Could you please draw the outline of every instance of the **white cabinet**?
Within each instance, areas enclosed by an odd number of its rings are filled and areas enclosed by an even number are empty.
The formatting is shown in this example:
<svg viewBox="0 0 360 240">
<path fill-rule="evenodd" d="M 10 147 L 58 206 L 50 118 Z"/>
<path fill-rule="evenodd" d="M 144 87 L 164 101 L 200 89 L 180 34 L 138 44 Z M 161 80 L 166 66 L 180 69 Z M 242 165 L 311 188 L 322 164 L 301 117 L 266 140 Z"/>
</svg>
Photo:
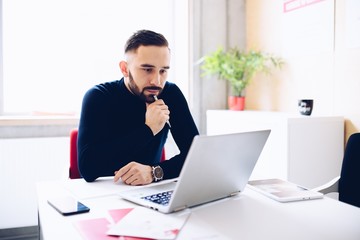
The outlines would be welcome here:
<svg viewBox="0 0 360 240">
<path fill-rule="evenodd" d="M 275 177 L 285 179 L 310 188 L 318 186 L 323 184 L 340 174 L 344 148 L 344 121 L 343 117 L 337 116 L 304 116 L 294 113 L 251 111 L 207 110 L 207 135 L 213 135 L 267 129 L 271 129 L 271 133 L 250 179 L 270 178 Z"/>
</svg>

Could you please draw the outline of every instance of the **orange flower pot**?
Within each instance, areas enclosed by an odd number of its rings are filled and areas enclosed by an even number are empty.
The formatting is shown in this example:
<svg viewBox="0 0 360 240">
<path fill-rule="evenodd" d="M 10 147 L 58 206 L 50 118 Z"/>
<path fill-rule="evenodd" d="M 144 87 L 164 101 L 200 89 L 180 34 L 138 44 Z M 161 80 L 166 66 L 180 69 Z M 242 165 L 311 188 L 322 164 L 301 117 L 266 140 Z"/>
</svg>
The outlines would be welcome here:
<svg viewBox="0 0 360 240">
<path fill-rule="evenodd" d="M 240 111 L 244 110 L 245 106 L 245 97 L 233 96 L 228 96 L 228 106 L 230 110 L 233 110 Z"/>
</svg>

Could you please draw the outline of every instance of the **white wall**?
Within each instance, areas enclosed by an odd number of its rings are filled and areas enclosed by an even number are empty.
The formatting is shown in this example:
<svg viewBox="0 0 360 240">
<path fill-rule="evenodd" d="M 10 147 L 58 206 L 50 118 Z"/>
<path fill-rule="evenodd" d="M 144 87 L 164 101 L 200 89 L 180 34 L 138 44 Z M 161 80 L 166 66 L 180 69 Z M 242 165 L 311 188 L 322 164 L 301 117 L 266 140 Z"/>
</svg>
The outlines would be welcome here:
<svg viewBox="0 0 360 240">
<path fill-rule="evenodd" d="M 69 163 L 69 137 L 59 137 L 55 138 L 31 138 L 9 139 L 0 139 L 0 190 L 1 194 L 0 203 L 0 229 L 27 226 L 33 226 L 38 224 L 37 213 L 36 182 L 41 181 L 59 179 L 65 176 Z"/>
<path fill-rule="evenodd" d="M 196 1 L 191 1 L 191 48 L 190 52 L 193 65 L 193 79 L 191 95 L 193 100 L 193 114 L 196 122 L 199 128 L 200 133 L 206 133 L 206 110 L 213 109 L 227 109 L 227 85 L 225 81 L 221 81 L 216 77 L 201 77 L 200 65 L 196 63 L 205 55 L 215 50 L 220 46 L 227 48 L 236 46 L 241 49 L 245 49 L 245 0 L 200 0 Z"/>
<path fill-rule="evenodd" d="M 247 109 L 254 110 L 297 111 L 297 99 L 310 97 L 315 101 L 313 114 L 322 114 L 344 116 L 346 121 L 345 128 L 345 141 L 352 133 L 360 131 L 360 114 L 358 104 L 360 100 L 360 69 L 358 64 L 360 56 L 360 1 L 353 0 L 336 1 L 332 0 L 322 1 L 307 5 L 307 1 L 299 1 L 305 6 L 289 13 L 283 13 L 283 4 L 290 1 L 278 0 L 274 1 L 258 0 L 248 0 L 246 4 L 247 42 L 247 49 L 253 47 L 282 56 L 286 62 L 285 67 L 269 77 L 262 75 L 257 76 L 247 90 Z M 296 37 L 295 41 L 284 41 Z"/>
</svg>

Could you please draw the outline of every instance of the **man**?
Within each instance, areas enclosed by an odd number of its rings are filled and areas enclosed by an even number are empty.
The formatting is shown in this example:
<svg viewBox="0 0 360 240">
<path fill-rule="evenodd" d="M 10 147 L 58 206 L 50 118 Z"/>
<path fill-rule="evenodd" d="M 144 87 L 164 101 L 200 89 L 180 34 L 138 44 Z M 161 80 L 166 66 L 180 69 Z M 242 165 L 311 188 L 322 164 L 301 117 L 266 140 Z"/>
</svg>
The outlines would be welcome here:
<svg viewBox="0 0 360 240">
<path fill-rule="evenodd" d="M 177 177 L 180 172 L 194 136 L 199 134 L 190 112 L 185 98 L 180 90 L 175 84 L 166 81 L 170 65 L 170 51 L 167 40 L 160 34 L 146 30 L 142 30 L 133 34 L 128 40 L 125 46 L 125 60 L 118 64 L 124 77 L 120 80 L 99 84 L 90 89 L 85 95 L 83 100 L 79 127 L 78 144 L 78 151 L 79 167 L 82 177 L 87 181 L 93 181 L 102 176 L 114 176 L 114 182 L 121 180 L 128 185 L 142 185 L 161 180 Z M 160 157 L 170 129 L 180 153 L 166 161 L 160 162 Z"/>
</svg>

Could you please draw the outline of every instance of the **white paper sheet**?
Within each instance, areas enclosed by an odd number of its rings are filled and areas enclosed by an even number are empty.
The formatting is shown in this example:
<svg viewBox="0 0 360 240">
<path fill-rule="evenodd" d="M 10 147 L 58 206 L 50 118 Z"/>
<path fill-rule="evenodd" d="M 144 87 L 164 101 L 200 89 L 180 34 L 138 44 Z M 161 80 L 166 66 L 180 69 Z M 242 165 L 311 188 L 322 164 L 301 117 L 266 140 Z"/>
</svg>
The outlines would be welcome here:
<svg viewBox="0 0 360 240">
<path fill-rule="evenodd" d="M 100 197 L 119 194 L 123 191 L 129 190 L 129 188 L 138 188 L 145 187 L 148 185 L 136 186 L 131 186 L 124 184 L 121 180 L 115 183 L 114 184 L 113 177 L 102 177 L 93 182 L 88 183 L 84 179 L 80 179 L 70 180 L 64 183 L 64 188 L 71 192 L 77 199 L 86 199 L 96 197 Z M 151 184 L 165 184 L 171 181 L 175 181 L 173 179 L 166 180 L 155 183 Z"/>
<path fill-rule="evenodd" d="M 76 197 L 79 199 L 85 199 L 89 198 L 106 196 L 115 194 L 125 190 L 129 187 L 122 182 L 116 183 L 113 182 L 113 177 L 103 177 L 105 178 L 100 178 L 93 182 L 88 183 L 83 179 L 70 180 L 64 184 L 64 187 L 72 193 Z"/>
<path fill-rule="evenodd" d="M 107 233 L 108 235 L 125 236 L 148 238 L 157 239 L 175 239 L 178 234 L 190 215 L 190 210 L 185 210 L 178 213 L 168 214 L 164 214 L 147 208 L 141 207 L 136 207 L 121 220 L 117 223 L 111 227 Z"/>
</svg>

